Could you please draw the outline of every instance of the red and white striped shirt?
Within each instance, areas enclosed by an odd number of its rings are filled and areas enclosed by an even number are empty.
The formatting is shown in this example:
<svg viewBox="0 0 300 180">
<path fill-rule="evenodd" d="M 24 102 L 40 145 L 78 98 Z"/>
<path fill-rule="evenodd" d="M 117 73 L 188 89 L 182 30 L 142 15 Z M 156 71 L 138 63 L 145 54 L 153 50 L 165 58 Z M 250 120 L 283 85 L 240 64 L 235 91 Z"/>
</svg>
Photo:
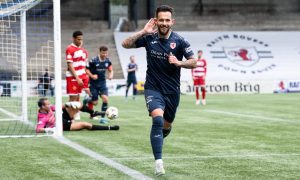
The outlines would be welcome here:
<svg viewBox="0 0 300 180">
<path fill-rule="evenodd" d="M 84 48 L 76 46 L 76 45 L 72 43 L 72 44 L 69 45 L 66 50 L 66 61 L 68 62 L 72 62 L 73 64 L 73 66 L 78 77 L 81 79 L 85 76 L 86 76 L 85 67 L 86 69 L 86 62 L 88 57 L 88 53 Z M 66 73 L 66 77 L 74 77 L 70 70 L 67 70 Z"/>
<path fill-rule="evenodd" d="M 192 70 L 192 75 L 194 79 L 202 78 L 206 76 L 207 68 L 207 64 L 205 59 L 197 59 L 197 67 L 193 69 Z"/>
</svg>

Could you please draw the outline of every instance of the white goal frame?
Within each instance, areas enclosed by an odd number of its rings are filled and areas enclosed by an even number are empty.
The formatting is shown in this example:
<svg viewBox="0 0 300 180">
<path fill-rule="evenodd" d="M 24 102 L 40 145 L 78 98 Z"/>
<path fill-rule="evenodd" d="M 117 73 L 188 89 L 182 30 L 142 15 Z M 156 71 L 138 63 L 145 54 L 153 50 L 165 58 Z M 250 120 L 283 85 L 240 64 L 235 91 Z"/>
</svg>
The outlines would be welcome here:
<svg viewBox="0 0 300 180">
<path fill-rule="evenodd" d="M 20 12 L 20 25 L 21 31 L 20 29 L 21 45 L 21 74 L 22 96 L 22 113 L 21 117 L 14 116 L 14 117 L 26 124 L 30 124 L 28 117 L 28 110 L 27 103 L 28 105 L 27 78 L 27 50 L 26 13 L 27 11 L 44 0 L 20 0 L 19 2 L 5 8 L 0 8 L 0 17 L 4 17 L 12 15 Z M 63 136 L 62 117 L 62 89 L 61 91 L 62 83 L 62 79 L 61 72 L 62 74 L 61 61 L 61 29 L 60 6 L 60 0 L 52 0 L 53 4 L 53 22 L 54 56 L 54 64 L 55 86 L 55 103 L 56 109 L 55 113 L 56 119 L 56 133 L 54 133 L 54 136 Z M 10 135 L 6 137 L 15 137 Z M 24 136 L 20 135 L 20 137 L 26 137 L 26 135 Z M 4 135 L 0 137 L 5 137 Z"/>
</svg>

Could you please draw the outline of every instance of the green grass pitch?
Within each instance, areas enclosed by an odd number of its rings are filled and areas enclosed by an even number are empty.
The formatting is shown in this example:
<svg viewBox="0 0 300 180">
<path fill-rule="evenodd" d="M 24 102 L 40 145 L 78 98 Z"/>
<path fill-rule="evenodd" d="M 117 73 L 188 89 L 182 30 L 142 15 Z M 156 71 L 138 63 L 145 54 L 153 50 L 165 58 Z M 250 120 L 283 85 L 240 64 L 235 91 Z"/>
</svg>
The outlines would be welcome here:
<svg viewBox="0 0 300 180">
<path fill-rule="evenodd" d="M 165 139 L 163 153 L 166 175 L 157 179 L 250 179 L 300 179 L 300 94 L 252 94 L 250 95 L 208 95 L 206 106 L 196 106 L 194 96 L 183 95 L 177 113 L 171 134 Z M 130 177 L 112 168 L 78 152 L 50 137 L 38 137 L 36 138 L 8 138 L 0 139 L 0 152 L 1 156 L 0 171 L 0 179 L 105 179 L 131 179 Z M 119 132 L 93 131 L 64 132 L 65 137 L 83 146 L 155 179 L 154 172 L 154 162 L 149 139 L 151 120 L 146 109 L 143 96 L 139 96 L 134 102 L 130 97 L 126 103 L 123 97 L 110 97 L 110 105 L 119 108 L 119 118 L 109 124 L 118 124 L 122 127 Z M 82 119 L 97 124 L 99 122 L 89 120 L 87 115 L 82 114 Z"/>
</svg>

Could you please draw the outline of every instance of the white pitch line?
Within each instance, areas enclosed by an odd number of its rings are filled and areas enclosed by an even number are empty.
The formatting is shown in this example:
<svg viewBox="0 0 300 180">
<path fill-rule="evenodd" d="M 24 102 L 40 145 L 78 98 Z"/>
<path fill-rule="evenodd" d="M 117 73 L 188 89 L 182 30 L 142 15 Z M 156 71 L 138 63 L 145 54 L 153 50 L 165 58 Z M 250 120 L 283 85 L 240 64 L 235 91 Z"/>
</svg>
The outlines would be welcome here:
<svg viewBox="0 0 300 180">
<path fill-rule="evenodd" d="M 198 159 L 202 159 L 221 158 L 253 158 L 258 157 L 256 158 L 263 157 L 270 157 L 275 156 L 280 157 L 299 156 L 300 156 L 300 153 L 292 153 L 290 154 L 239 154 L 233 155 L 235 154 L 216 155 L 212 155 L 196 156 L 178 156 L 172 157 L 164 156 L 164 159 L 187 160 Z M 110 159 L 119 160 L 144 160 L 153 159 L 153 157 L 149 157 L 151 156 L 147 157 L 128 157 L 112 158 Z"/>
<path fill-rule="evenodd" d="M 139 172 L 121 164 L 116 162 L 113 160 L 109 158 L 104 157 L 104 156 L 93 151 L 87 148 L 69 140 L 63 137 L 56 137 L 52 136 L 55 138 L 60 142 L 90 157 L 114 168 L 127 175 L 134 179 L 141 180 L 149 180 L 153 179 Z"/>
<path fill-rule="evenodd" d="M 20 116 L 18 116 L 13 113 L 6 110 L 2 108 L 0 108 L 0 112 L 1 112 L 7 115 L 8 116 L 12 117 L 14 120 L 17 120 L 23 123 L 34 127 L 35 125 L 35 124 L 29 121 L 25 121 L 21 119 L 23 118 Z"/>
<path fill-rule="evenodd" d="M 214 110 L 205 109 L 202 111 L 213 113 L 223 114 L 233 116 L 245 117 L 249 118 L 253 118 L 265 120 L 277 122 L 281 122 L 296 123 L 300 123 L 300 121 L 294 120 L 286 120 L 277 118 L 267 117 L 259 116 L 255 115 L 245 114 L 230 112 L 226 111 Z"/>
<path fill-rule="evenodd" d="M 0 138 L 29 138 L 44 137 L 49 137 L 49 135 L 43 134 L 39 135 L 35 134 L 36 135 L 1 135 Z"/>
<path fill-rule="evenodd" d="M 254 118 L 264 120 L 276 122 L 282 122 L 293 123 L 300 124 L 300 120 L 295 120 L 287 119 L 287 120 L 276 118 L 271 117 L 267 117 L 255 115 L 247 114 L 237 113 L 225 111 L 209 109 L 202 109 L 201 111 L 212 113 L 224 114 L 225 115 L 236 116 L 250 118 Z M 200 112 L 199 109 L 189 109 L 185 110 L 181 109 L 178 109 L 178 112 L 182 111 L 187 112 Z M 141 112 L 137 110 L 129 110 L 125 112 L 130 112 L 132 113 L 137 112 Z"/>
<path fill-rule="evenodd" d="M 8 116 L 13 118 L 15 120 L 21 120 L 21 117 L 16 115 L 15 114 L 8 111 L 2 108 L 0 108 L 0 112 L 2 112 L 4 114 L 8 115 Z"/>
<path fill-rule="evenodd" d="M 20 121 L 17 119 L 0 119 L 1 122 L 12 121 Z"/>
</svg>

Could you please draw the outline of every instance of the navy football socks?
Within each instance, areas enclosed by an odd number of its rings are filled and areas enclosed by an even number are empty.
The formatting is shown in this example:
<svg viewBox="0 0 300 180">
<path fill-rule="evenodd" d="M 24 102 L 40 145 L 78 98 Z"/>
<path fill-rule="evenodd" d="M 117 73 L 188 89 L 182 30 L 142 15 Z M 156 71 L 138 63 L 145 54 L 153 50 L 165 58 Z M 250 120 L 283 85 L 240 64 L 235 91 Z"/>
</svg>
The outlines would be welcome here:
<svg viewBox="0 0 300 180">
<path fill-rule="evenodd" d="M 162 131 L 163 127 L 163 117 L 161 116 L 157 116 L 153 118 L 152 129 L 151 128 L 150 138 L 153 152 L 155 159 L 155 160 L 160 159 L 162 159 L 162 155 L 163 141 L 163 135 Z"/>
</svg>

